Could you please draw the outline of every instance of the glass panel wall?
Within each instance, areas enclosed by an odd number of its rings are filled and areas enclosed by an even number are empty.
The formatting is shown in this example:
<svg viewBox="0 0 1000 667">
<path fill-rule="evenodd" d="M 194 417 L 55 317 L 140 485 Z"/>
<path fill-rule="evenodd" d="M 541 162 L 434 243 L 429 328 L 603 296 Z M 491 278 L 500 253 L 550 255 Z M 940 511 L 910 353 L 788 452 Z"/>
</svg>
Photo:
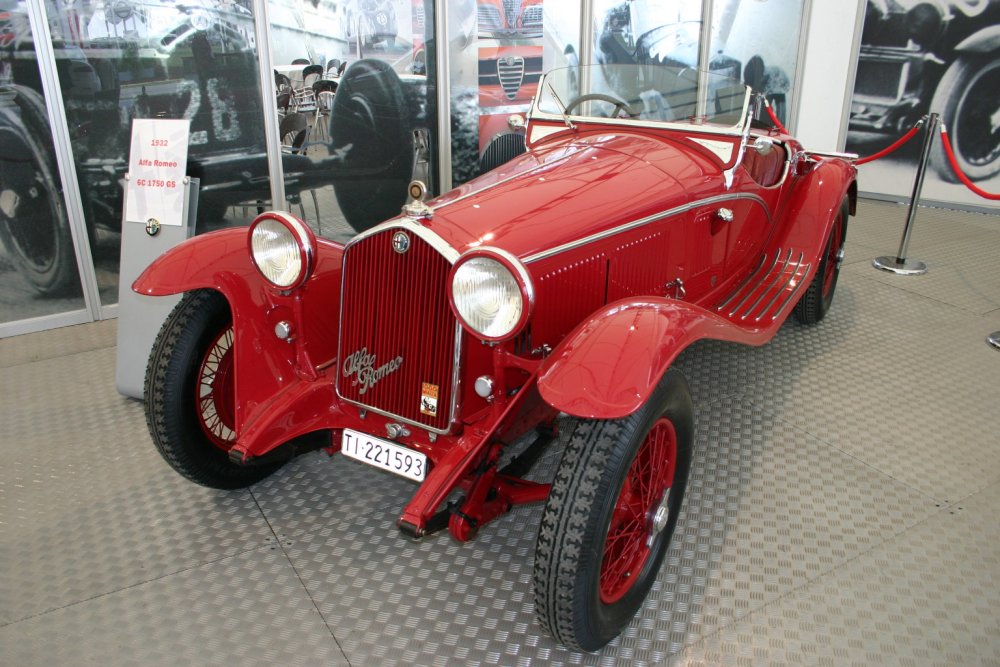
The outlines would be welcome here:
<svg viewBox="0 0 1000 667">
<path fill-rule="evenodd" d="M 798 51 L 804 0 L 714 0 L 711 48 L 713 68 L 741 68 L 744 82 L 755 90 L 763 92 L 782 123 L 788 123 L 798 60 Z"/>
<path fill-rule="evenodd" d="M 579 63 L 580 3 L 566 0 L 463 0 L 449 4 L 450 97 L 452 116 L 452 177 L 454 185 L 459 185 L 507 161 L 524 150 L 523 135 L 508 128 L 510 115 L 527 112 L 541 76 L 546 70 Z"/>
<path fill-rule="evenodd" d="M 408 183 L 416 177 L 433 187 L 432 148 L 436 141 L 436 118 L 433 92 L 434 78 L 428 67 L 428 47 L 433 37 L 433 2 L 422 0 L 363 0 L 303 2 L 296 0 L 269 0 L 268 7 L 280 136 L 288 211 L 305 220 L 318 235 L 341 241 L 388 218 L 397 215 L 406 200 Z"/>
<path fill-rule="evenodd" d="M 782 121 L 787 119 L 798 56 L 799 36 L 804 0 L 711 0 L 712 31 L 708 69 L 741 79 L 756 90 L 764 92 Z M 662 64 L 678 67 L 698 67 L 701 26 L 703 7 L 698 3 L 678 3 L 672 0 L 599 0 L 595 4 L 595 34 L 594 59 L 600 64 L 623 63 Z"/>
<path fill-rule="evenodd" d="M 211 0 L 187 6 L 170 0 L 117 0 L 105 2 L 80 2 L 76 0 L 45 0 L 87 225 L 102 304 L 117 302 L 124 174 L 127 170 L 132 118 L 190 119 L 188 174 L 201 179 L 196 232 L 249 222 L 259 206 L 268 206 L 269 192 L 259 80 L 253 37 L 255 28 L 248 1 Z"/>
<path fill-rule="evenodd" d="M 0 0 L 0 243 L 0 322 L 7 322 L 81 309 L 85 306 L 47 112 L 33 36 L 24 4 L 15 0 Z"/>
</svg>

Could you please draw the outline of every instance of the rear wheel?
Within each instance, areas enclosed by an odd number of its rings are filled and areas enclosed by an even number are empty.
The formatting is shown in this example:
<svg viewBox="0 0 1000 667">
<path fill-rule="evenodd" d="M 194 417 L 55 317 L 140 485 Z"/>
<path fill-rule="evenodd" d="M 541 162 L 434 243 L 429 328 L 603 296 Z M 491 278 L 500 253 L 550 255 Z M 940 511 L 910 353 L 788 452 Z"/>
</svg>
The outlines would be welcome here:
<svg viewBox="0 0 1000 667">
<path fill-rule="evenodd" d="M 27 91 L 19 91 L 14 101 L 20 111 L 19 115 L 14 107 L 0 108 L 0 235 L 19 271 L 40 294 L 60 296 L 81 291 L 72 239 L 57 175 L 55 157 L 51 150 L 45 147 L 44 138 L 49 136 L 49 129 L 35 101 Z"/>
<path fill-rule="evenodd" d="M 334 188 L 338 203 L 347 222 L 357 231 L 362 231 L 398 214 L 406 199 L 407 187 L 413 171 L 413 137 L 401 82 L 389 65 L 377 60 L 361 60 L 352 64 L 342 77 L 334 97 L 329 130 L 333 145 L 331 152 L 343 156 L 345 167 L 356 172 L 359 178 L 335 179 Z"/>
<path fill-rule="evenodd" d="M 958 163 L 965 175 L 976 181 L 987 179 L 1000 173 L 1000 100 L 997 95 L 983 92 L 1000 90 L 1000 52 L 984 56 L 965 55 L 956 59 L 945 73 L 934 95 L 931 108 L 940 112 L 942 121 L 948 128 Z M 941 177 L 951 182 L 958 180 L 939 142 L 935 142 L 934 162 Z"/>
<path fill-rule="evenodd" d="M 693 428 L 692 404 L 686 381 L 679 371 L 670 369 L 642 409 L 620 420 L 580 420 L 571 436 L 560 463 L 543 514 L 536 547 L 534 575 L 536 611 L 540 624 L 558 641 L 570 647 L 590 651 L 599 649 L 621 632 L 639 609 L 657 576 L 672 535 L 682 503 L 692 456 Z"/>
<path fill-rule="evenodd" d="M 186 294 L 167 318 L 155 342 L 146 371 L 144 398 L 147 422 L 154 444 L 167 463 L 190 480 L 209 487 L 224 489 L 241 488 L 261 480 L 280 467 L 281 463 L 245 466 L 231 462 L 227 453 L 236 442 L 234 354 L 232 319 L 228 303 L 222 295 L 212 290 L 199 290 Z"/>
<path fill-rule="evenodd" d="M 831 306 L 843 256 L 847 222 L 849 215 L 849 201 L 845 198 L 833 224 L 817 271 L 811 283 L 795 307 L 794 315 L 798 321 L 804 324 L 815 324 L 823 319 Z"/>
</svg>

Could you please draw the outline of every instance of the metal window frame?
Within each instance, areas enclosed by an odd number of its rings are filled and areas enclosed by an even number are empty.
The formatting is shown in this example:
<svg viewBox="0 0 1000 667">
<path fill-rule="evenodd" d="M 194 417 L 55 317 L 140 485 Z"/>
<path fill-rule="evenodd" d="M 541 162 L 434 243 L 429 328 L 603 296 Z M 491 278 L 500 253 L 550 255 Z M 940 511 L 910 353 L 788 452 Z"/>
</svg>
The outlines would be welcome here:
<svg viewBox="0 0 1000 667">
<path fill-rule="evenodd" d="M 57 172 L 60 178 L 70 234 L 72 239 L 84 304 L 84 308 L 19 320 L 0 323 L 0 337 L 30 333 L 57 327 L 84 323 L 114 317 L 117 313 L 116 303 L 102 306 L 92 253 L 89 243 L 80 187 L 77 175 L 63 97 L 56 67 L 56 58 L 44 0 L 32 0 L 25 4 L 46 105 L 46 111 L 55 152 Z"/>
</svg>

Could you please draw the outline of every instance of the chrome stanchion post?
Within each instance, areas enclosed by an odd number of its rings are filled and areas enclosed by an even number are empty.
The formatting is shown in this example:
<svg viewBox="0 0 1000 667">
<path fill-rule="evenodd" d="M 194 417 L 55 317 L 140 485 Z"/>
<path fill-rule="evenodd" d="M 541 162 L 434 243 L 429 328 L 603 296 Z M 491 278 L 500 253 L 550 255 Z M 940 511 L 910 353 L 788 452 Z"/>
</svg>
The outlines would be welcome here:
<svg viewBox="0 0 1000 667">
<path fill-rule="evenodd" d="M 872 263 L 875 268 L 900 275 L 924 275 L 927 271 L 926 264 L 920 261 L 907 258 L 908 247 L 920 197 L 934 137 L 939 121 L 938 113 L 932 113 L 927 124 L 926 133 L 921 151 L 919 164 L 909 207 L 908 216 L 904 232 L 898 252 L 896 257 L 882 256 L 875 258 Z"/>
<path fill-rule="evenodd" d="M 1000 331 L 996 331 L 988 336 L 986 339 L 986 342 L 993 347 L 1000 350 Z"/>
</svg>

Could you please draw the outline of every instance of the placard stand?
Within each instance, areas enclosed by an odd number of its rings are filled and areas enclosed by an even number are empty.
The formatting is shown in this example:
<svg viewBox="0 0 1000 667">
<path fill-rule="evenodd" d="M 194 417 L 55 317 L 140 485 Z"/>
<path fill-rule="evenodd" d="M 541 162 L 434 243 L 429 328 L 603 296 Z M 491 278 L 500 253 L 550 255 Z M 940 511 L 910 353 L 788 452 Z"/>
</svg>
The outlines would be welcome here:
<svg viewBox="0 0 1000 667">
<path fill-rule="evenodd" d="M 874 259 L 872 263 L 875 268 L 899 275 L 922 275 L 927 273 L 927 267 L 924 262 L 908 258 L 907 253 L 919 202 L 933 142 L 939 121 L 938 113 L 931 113 L 927 124 L 925 136 L 908 212 L 908 216 L 900 246 L 896 256 L 881 256 Z"/>
<path fill-rule="evenodd" d="M 152 220 L 146 224 L 125 221 L 129 188 L 125 188 L 126 205 L 123 209 L 119 294 L 116 371 L 116 386 L 120 394 L 135 398 L 142 398 L 146 365 L 156 335 L 172 309 L 180 299 L 180 295 L 159 297 L 141 295 L 131 291 L 132 284 L 151 262 L 170 249 L 194 235 L 200 179 L 185 177 L 183 181 L 184 193 L 181 225 L 160 225 Z"/>
</svg>

